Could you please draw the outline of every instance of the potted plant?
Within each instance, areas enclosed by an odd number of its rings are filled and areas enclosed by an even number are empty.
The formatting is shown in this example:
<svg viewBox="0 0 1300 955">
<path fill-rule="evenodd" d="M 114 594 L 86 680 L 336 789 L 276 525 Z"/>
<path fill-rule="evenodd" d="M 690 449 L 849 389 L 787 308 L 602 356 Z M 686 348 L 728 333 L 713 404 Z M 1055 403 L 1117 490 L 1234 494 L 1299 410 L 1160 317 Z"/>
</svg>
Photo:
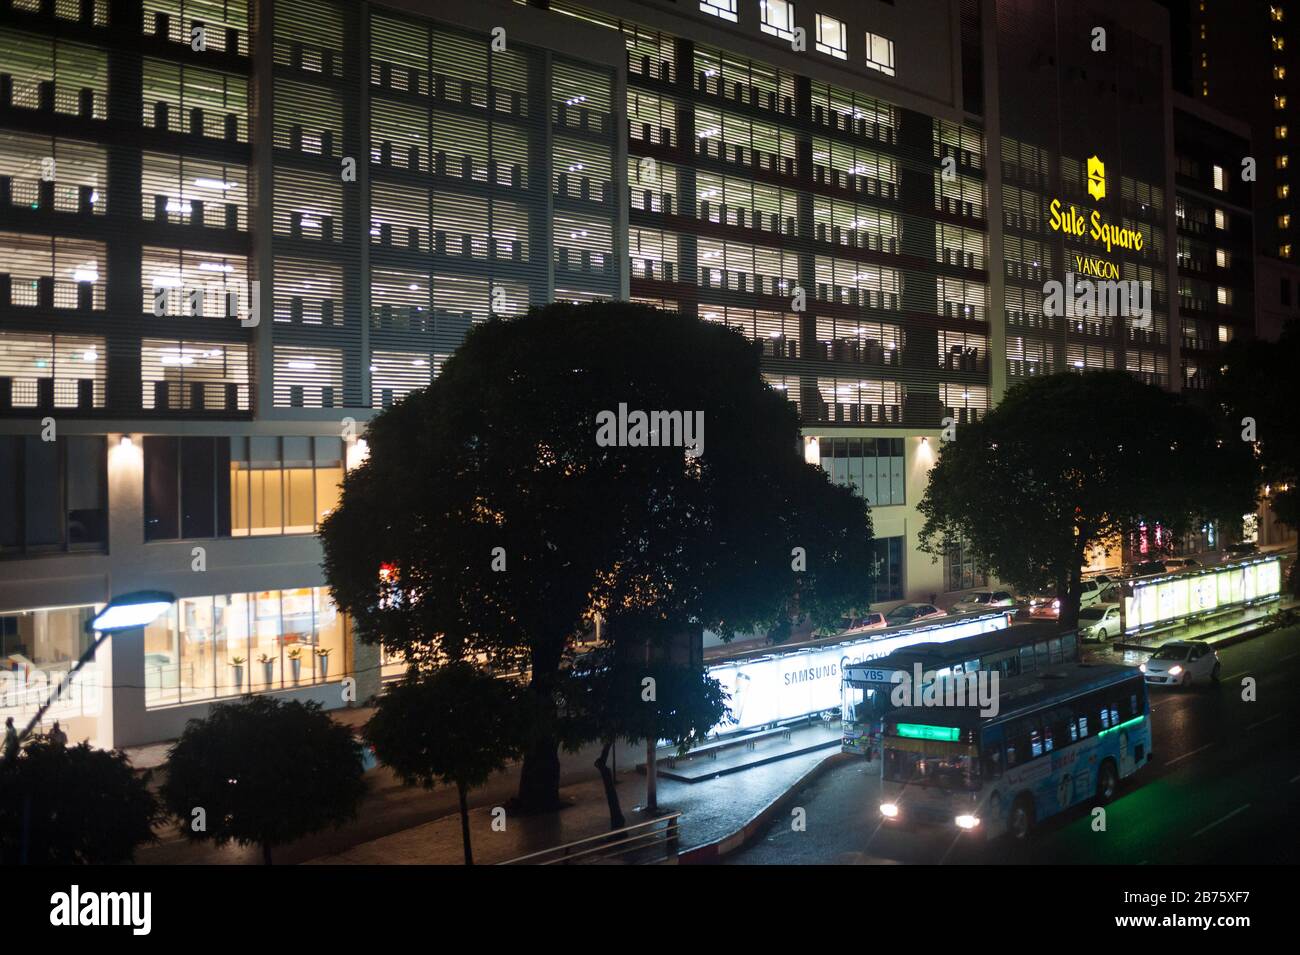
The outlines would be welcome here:
<svg viewBox="0 0 1300 955">
<path fill-rule="evenodd" d="M 244 657 L 237 656 L 230 659 L 230 664 L 233 670 L 233 675 L 234 685 L 237 692 L 242 691 L 243 683 L 244 664 L 246 661 Z"/>
<path fill-rule="evenodd" d="M 265 653 L 259 656 L 259 662 L 263 667 L 264 683 L 268 686 L 272 685 L 274 677 L 273 673 L 275 658 Z"/>
<path fill-rule="evenodd" d="M 291 669 L 291 677 L 293 684 L 297 685 L 300 681 L 301 669 L 301 659 L 302 647 L 295 647 L 288 651 L 288 657 Z"/>
<path fill-rule="evenodd" d="M 325 680 L 328 676 L 328 658 L 331 651 L 329 648 L 318 648 L 314 651 L 318 659 L 320 679 Z"/>
</svg>

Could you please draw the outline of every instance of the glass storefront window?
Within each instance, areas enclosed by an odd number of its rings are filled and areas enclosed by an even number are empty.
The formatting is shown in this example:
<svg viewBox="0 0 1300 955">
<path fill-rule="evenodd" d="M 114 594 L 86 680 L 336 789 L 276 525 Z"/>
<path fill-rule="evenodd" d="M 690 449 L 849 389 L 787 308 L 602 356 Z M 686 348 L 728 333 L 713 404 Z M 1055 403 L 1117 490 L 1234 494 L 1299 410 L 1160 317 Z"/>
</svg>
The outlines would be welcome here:
<svg viewBox="0 0 1300 955">
<path fill-rule="evenodd" d="M 96 606 L 38 609 L 0 614 L 0 720 L 12 717 L 16 726 L 22 727 L 46 701 L 73 664 L 88 647 L 91 639 L 84 626 L 96 613 Z M 104 684 L 98 665 L 92 660 L 79 673 L 76 680 L 49 709 L 38 729 L 45 732 L 57 719 L 72 743 L 96 739 L 99 717 L 104 704 Z"/>
<path fill-rule="evenodd" d="M 145 682 L 147 707 L 164 706 L 284 688 L 339 678 L 345 673 L 346 619 L 333 604 L 325 587 L 186 598 L 145 629 Z M 328 664 L 324 664 L 318 650 L 328 650 Z"/>
</svg>

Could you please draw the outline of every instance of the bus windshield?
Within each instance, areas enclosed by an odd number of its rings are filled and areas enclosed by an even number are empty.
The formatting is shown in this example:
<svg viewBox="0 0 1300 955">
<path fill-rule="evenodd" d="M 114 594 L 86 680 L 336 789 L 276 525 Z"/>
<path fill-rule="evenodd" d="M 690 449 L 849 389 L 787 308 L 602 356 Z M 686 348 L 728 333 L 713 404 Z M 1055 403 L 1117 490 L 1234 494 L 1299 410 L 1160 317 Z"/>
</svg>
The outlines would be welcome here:
<svg viewBox="0 0 1300 955">
<path fill-rule="evenodd" d="M 945 754 L 937 746 L 926 753 L 892 748 L 886 743 L 883 753 L 883 777 L 886 781 L 949 790 L 978 790 L 980 786 L 979 762 L 976 756 L 968 755 L 964 747 Z"/>
</svg>

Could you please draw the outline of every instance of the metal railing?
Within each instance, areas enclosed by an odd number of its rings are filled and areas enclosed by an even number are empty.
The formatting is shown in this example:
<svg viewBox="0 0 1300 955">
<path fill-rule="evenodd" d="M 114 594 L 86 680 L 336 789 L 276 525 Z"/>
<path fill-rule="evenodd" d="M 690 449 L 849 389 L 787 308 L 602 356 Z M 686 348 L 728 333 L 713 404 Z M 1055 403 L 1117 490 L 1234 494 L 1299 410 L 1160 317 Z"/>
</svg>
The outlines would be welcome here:
<svg viewBox="0 0 1300 955">
<path fill-rule="evenodd" d="M 657 818 L 501 862 L 500 865 L 600 864 L 671 864 L 676 862 L 680 837 L 680 812 L 673 812 Z"/>
</svg>

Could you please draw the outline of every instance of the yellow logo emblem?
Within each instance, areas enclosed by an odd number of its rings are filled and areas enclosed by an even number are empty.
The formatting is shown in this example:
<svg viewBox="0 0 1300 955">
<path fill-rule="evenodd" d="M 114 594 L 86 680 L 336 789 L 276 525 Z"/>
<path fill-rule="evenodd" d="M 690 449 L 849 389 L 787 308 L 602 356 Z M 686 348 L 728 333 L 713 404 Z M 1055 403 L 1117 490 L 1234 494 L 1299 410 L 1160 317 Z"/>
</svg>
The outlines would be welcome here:
<svg viewBox="0 0 1300 955">
<path fill-rule="evenodd" d="M 1106 194 L 1105 169 L 1103 162 L 1096 156 L 1092 156 L 1087 161 L 1088 192 L 1096 200 L 1103 200 Z"/>
</svg>

